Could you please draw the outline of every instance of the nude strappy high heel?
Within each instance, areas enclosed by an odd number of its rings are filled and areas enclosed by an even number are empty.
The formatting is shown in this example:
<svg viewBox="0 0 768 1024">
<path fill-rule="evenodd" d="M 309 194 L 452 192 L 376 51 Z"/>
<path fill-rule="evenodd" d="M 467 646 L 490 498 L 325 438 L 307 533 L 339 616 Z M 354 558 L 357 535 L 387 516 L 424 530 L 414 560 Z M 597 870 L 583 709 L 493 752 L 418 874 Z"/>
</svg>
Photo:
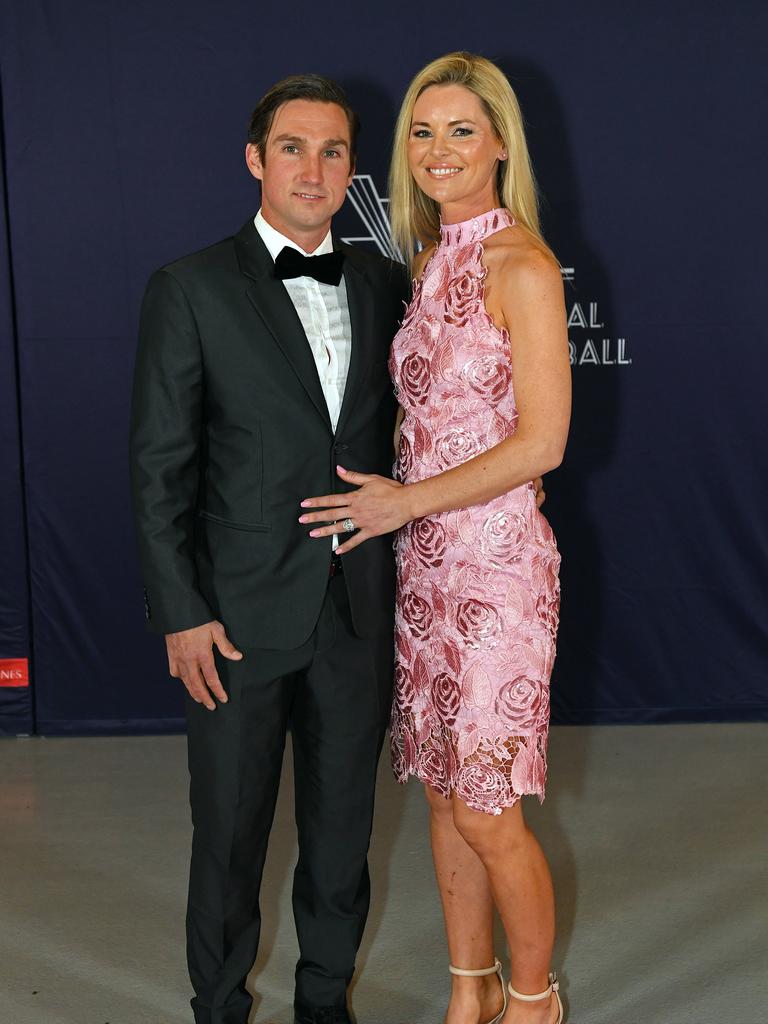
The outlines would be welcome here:
<svg viewBox="0 0 768 1024">
<path fill-rule="evenodd" d="M 548 998 L 554 993 L 559 1011 L 559 1015 L 553 1024 L 562 1024 L 564 1011 L 562 1003 L 559 996 L 559 984 L 556 973 L 553 972 L 549 974 L 549 987 L 543 992 L 538 994 L 530 995 L 521 994 L 514 989 L 510 982 L 507 987 L 511 996 L 516 999 L 527 1002 L 540 1001 Z"/>
<path fill-rule="evenodd" d="M 507 995 L 502 972 L 502 965 L 497 958 L 493 966 L 485 969 L 468 970 L 449 965 L 449 971 L 454 975 L 466 977 L 479 977 L 497 974 L 500 982 L 504 1002 L 502 1009 L 499 1014 L 486 1024 L 499 1024 L 507 1008 Z"/>
</svg>

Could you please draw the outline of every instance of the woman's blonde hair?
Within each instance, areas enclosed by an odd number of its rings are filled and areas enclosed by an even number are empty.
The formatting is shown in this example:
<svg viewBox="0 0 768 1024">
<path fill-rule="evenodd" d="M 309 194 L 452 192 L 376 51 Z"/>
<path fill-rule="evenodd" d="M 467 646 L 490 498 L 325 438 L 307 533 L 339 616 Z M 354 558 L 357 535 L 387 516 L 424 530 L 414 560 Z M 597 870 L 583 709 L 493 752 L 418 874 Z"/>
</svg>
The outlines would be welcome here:
<svg viewBox="0 0 768 1024">
<path fill-rule="evenodd" d="M 465 52 L 454 52 L 432 61 L 415 76 L 404 97 L 395 130 L 389 180 L 390 213 L 393 241 L 407 259 L 412 255 L 416 240 L 425 246 L 440 239 L 439 205 L 419 188 L 410 171 L 407 153 L 414 107 L 419 96 L 430 86 L 453 84 L 462 85 L 478 96 L 496 134 L 506 148 L 508 159 L 498 162 L 496 187 L 500 202 L 547 252 L 551 252 L 545 242 L 540 229 L 536 185 L 526 142 L 521 111 L 515 94 L 506 76 L 495 64 L 485 58 Z"/>
</svg>

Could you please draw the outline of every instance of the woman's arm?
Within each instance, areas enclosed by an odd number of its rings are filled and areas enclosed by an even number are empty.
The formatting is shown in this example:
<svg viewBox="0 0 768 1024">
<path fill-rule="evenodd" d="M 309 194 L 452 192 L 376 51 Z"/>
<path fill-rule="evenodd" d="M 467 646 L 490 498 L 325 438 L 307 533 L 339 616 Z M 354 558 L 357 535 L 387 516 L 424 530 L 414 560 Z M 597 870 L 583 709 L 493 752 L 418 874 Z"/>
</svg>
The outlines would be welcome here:
<svg viewBox="0 0 768 1024">
<path fill-rule="evenodd" d="M 360 485 L 358 491 L 308 499 L 302 503 L 302 508 L 333 509 L 334 520 L 352 519 L 358 532 L 337 549 L 342 554 L 370 537 L 395 530 L 412 519 L 486 502 L 556 468 L 561 462 L 567 438 L 570 410 L 570 375 L 566 320 L 562 281 L 559 269 L 550 257 L 532 248 L 522 257 L 515 255 L 501 261 L 495 274 L 488 276 L 493 285 L 494 309 L 499 307 L 510 336 L 515 399 L 519 415 L 516 433 L 463 464 L 419 482 L 403 485 L 378 476 L 348 472 L 339 466 L 339 475 L 348 482 Z M 327 523 L 329 516 L 323 512 L 313 512 L 300 516 L 303 523 Z M 337 524 L 312 529 L 311 536 L 325 536 L 341 530 Z"/>
</svg>

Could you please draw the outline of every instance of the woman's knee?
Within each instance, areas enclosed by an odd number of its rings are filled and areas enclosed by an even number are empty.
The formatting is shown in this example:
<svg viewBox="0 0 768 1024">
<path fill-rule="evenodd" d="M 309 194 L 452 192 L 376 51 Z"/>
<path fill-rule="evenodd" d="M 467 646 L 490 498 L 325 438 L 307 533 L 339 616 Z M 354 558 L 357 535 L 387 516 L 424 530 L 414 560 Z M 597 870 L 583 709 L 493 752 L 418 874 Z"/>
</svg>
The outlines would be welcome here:
<svg viewBox="0 0 768 1024">
<path fill-rule="evenodd" d="M 472 809 L 454 795 L 452 802 L 452 814 L 455 827 L 467 844 L 481 857 L 493 855 L 503 847 L 508 855 L 514 847 L 524 842 L 527 830 L 519 804 L 496 815 Z"/>
</svg>

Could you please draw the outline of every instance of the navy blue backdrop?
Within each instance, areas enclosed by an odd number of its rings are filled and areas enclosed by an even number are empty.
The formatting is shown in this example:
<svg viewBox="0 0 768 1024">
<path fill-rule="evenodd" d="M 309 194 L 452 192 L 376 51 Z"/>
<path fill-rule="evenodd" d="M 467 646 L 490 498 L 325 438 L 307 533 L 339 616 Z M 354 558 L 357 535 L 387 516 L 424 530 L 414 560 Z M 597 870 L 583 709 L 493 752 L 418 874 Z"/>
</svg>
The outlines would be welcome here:
<svg viewBox="0 0 768 1024">
<path fill-rule="evenodd" d="M 411 75 L 429 59 L 459 46 L 483 53 L 504 66 L 520 96 L 542 193 L 545 232 L 563 264 L 568 298 L 575 397 L 573 429 L 564 465 L 547 482 L 547 509 L 563 553 L 563 617 L 553 696 L 555 720 L 632 722 L 766 718 L 766 452 L 763 435 L 764 333 L 758 287 L 765 237 L 764 52 L 768 11 L 762 3 L 701 0 L 662 5 L 491 1 L 478 16 L 433 0 L 409 4 L 259 5 L 238 0 L 211 5 L 200 0 L 71 0 L 6 0 L 0 16 L 4 202 L 0 258 L 0 452 L 3 467 L 0 536 L 0 731 L 49 733 L 166 730 L 181 727 L 180 685 L 167 678 L 162 640 L 147 635 L 128 502 L 125 435 L 138 308 L 146 277 L 160 264 L 235 231 L 258 206 L 258 189 L 243 165 L 244 127 L 256 99 L 278 77 L 309 69 L 329 74 L 345 84 L 365 124 L 355 194 L 338 219 L 339 234 L 383 247 L 387 149 L 399 100 Z M 6 669 L 31 659 L 31 686 Z"/>
</svg>

